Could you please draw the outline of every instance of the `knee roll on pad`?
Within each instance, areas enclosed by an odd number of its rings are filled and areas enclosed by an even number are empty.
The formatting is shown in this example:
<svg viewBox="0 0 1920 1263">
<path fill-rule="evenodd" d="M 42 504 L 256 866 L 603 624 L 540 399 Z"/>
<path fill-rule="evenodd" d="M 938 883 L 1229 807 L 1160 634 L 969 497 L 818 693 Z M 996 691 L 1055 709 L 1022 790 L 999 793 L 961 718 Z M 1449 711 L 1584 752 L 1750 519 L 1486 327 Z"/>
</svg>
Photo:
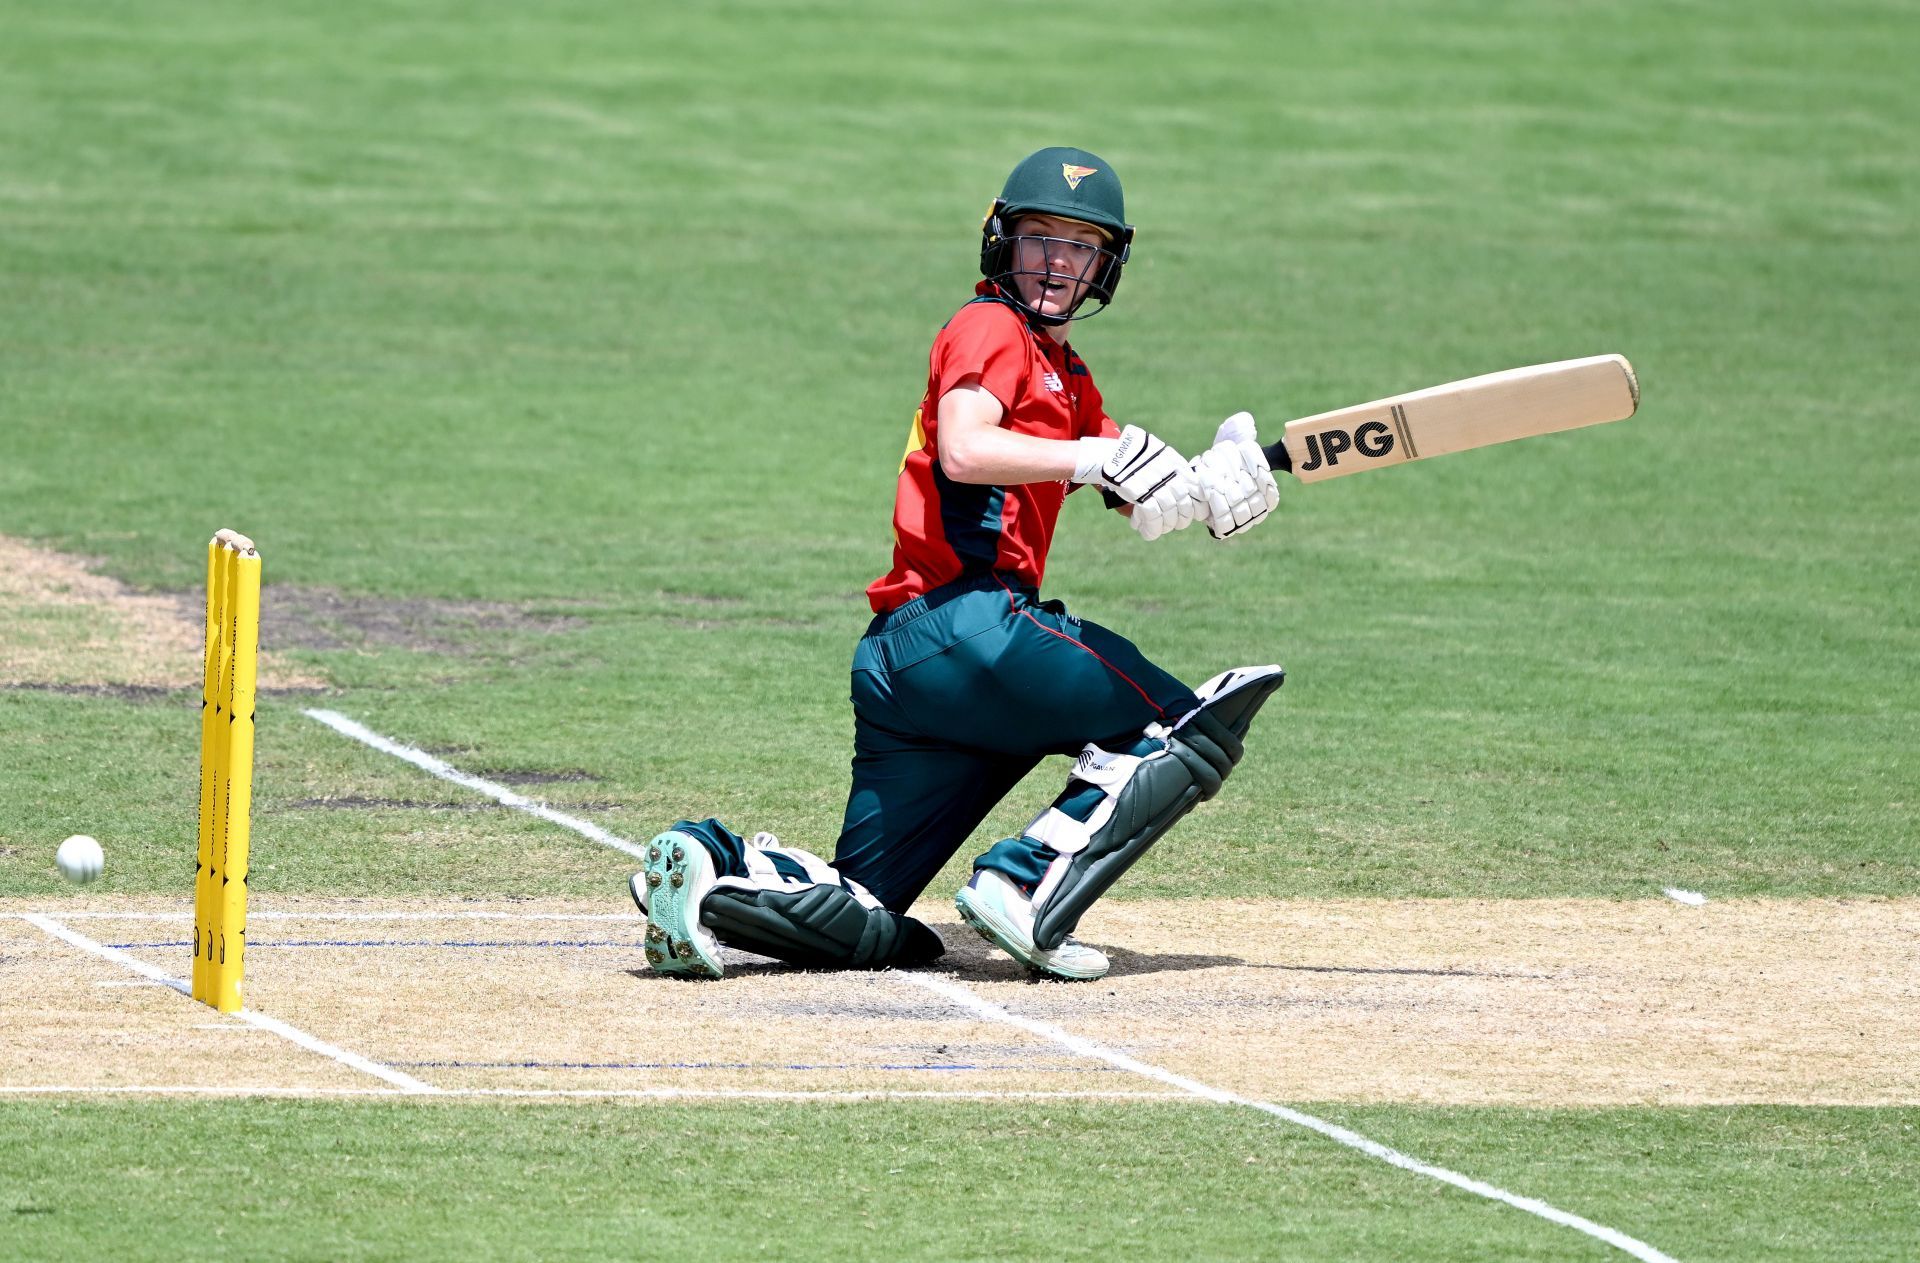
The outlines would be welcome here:
<svg viewBox="0 0 1920 1263">
<path fill-rule="evenodd" d="M 1059 853 L 1033 895 L 1035 944 L 1046 951 L 1058 946 L 1074 928 L 1083 914 L 1150 846 L 1197 803 L 1213 797 L 1244 754 L 1243 738 L 1260 707 L 1285 678 L 1279 666 L 1235 669 L 1215 677 L 1195 692 L 1202 704 L 1169 728 L 1154 724 L 1146 730 L 1147 745 L 1160 744 L 1144 755 L 1114 754 L 1091 744 L 1083 750 L 1071 779 L 1105 791 L 1085 820 L 1078 819 L 1053 806 L 1034 820 L 1024 832 Z"/>
<path fill-rule="evenodd" d="M 1185 724 L 1166 738 L 1169 752 L 1187 769 L 1199 791 L 1199 800 L 1204 801 L 1214 796 L 1243 755 L 1244 745 L 1239 736 L 1217 719 L 1202 710 L 1195 712 Z"/>
<path fill-rule="evenodd" d="M 723 944 L 803 966 L 831 968 L 879 968 L 925 964 L 943 955 L 944 947 L 936 933 L 918 920 L 877 907 L 868 907 L 842 886 L 824 884 L 784 891 L 721 882 L 710 891 L 701 907 L 700 920 Z"/>
</svg>

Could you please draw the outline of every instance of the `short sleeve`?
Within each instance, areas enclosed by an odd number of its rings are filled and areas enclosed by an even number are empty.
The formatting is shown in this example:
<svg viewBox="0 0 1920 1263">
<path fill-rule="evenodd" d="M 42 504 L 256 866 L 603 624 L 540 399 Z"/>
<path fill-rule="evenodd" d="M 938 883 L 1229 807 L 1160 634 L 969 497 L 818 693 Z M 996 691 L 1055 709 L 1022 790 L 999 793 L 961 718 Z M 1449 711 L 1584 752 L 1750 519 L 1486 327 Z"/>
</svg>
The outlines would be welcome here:
<svg viewBox="0 0 1920 1263">
<path fill-rule="evenodd" d="M 1029 365 L 1028 334 L 1023 323 L 1000 303 L 971 303 L 959 311 L 937 337 L 931 356 L 929 398 L 936 402 L 967 376 L 977 376 L 983 387 L 997 399 L 1010 415 L 1022 389 Z"/>
<path fill-rule="evenodd" d="M 1081 385 L 1076 414 L 1076 437 L 1099 437 L 1112 438 L 1120 436 L 1120 428 L 1105 411 L 1103 397 L 1082 362 L 1077 364 L 1082 374 L 1079 378 Z"/>
</svg>

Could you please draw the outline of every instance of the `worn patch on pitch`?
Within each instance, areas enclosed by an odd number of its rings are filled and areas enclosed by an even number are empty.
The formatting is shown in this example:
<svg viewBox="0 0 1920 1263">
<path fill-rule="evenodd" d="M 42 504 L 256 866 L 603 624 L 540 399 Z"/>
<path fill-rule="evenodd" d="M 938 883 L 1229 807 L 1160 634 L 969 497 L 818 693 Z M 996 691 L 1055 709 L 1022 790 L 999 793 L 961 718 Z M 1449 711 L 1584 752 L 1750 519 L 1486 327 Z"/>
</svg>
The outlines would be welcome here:
<svg viewBox="0 0 1920 1263">
<path fill-rule="evenodd" d="M 940 971 L 992 1002 L 1217 1087 L 1268 1100 L 1557 1105 L 1776 1103 L 1869 1105 L 1920 1104 L 1920 899 L 1722 901 L 1691 909 L 1667 900 L 1174 901 L 1099 905 L 1080 935 L 1111 953 L 1115 972 L 1096 984 L 1033 983 L 934 903 L 920 908 L 950 946 Z M 1019 1029 L 946 1004 L 895 974 L 801 972 L 728 952 L 729 978 L 716 983 L 655 977 L 643 967 L 640 920 L 611 900 L 601 905 L 275 900 L 256 908 L 248 968 L 248 1005 L 322 1039 L 444 1089 L 951 1092 L 1171 1092 Z M 207 1085 L 267 1088 L 383 1085 L 279 1039 L 222 1033 L 211 1012 L 114 964 L 52 939 L 16 916 L 28 903 L 0 904 L 0 1086 Z M 78 898 L 30 907 L 182 977 L 189 962 L 185 903 Z"/>
<path fill-rule="evenodd" d="M 143 594 L 94 571 L 82 560 L 27 541 L 0 536 L 0 686 L 98 694 L 134 700 L 201 688 L 205 630 L 205 592 Z M 262 692 L 321 689 L 329 683 L 318 671 L 286 661 L 287 651 L 401 649 L 463 657 L 512 634 L 539 636 L 580 626 L 581 616 L 543 605 L 355 595 L 326 588 L 271 584 L 263 592 L 258 673 Z"/>
<path fill-rule="evenodd" d="M 460 601 L 432 598 L 406 598 L 344 593 L 331 588 L 284 586 L 270 588 L 271 601 L 262 600 L 262 642 L 321 651 L 393 648 L 455 656 L 471 654 L 505 634 L 545 635 L 575 628 L 584 620 L 577 614 L 555 611 L 550 601 L 535 607 L 500 601 Z"/>
<path fill-rule="evenodd" d="M 141 593 L 91 570 L 83 560 L 21 540 L 0 535 L 0 687 L 39 687 L 136 699 L 182 689 L 198 690 L 202 685 L 205 629 L 204 592 L 189 596 Z M 276 657 L 269 638 L 264 638 L 257 667 L 261 691 L 320 688 L 327 682 L 312 671 Z"/>
</svg>

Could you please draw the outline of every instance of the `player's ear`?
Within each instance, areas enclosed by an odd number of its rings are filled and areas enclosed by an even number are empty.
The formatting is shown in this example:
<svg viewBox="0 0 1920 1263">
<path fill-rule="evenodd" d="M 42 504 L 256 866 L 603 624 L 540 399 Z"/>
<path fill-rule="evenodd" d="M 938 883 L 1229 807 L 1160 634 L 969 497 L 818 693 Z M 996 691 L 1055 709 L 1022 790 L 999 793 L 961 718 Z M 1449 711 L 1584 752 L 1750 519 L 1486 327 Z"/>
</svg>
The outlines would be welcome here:
<svg viewBox="0 0 1920 1263">
<path fill-rule="evenodd" d="M 1123 268 L 1129 259 L 1135 231 L 1133 225 L 1123 225 L 1116 239 L 1109 243 L 1110 255 L 1097 278 L 1092 283 L 1094 288 L 1102 297 L 1105 302 L 1111 302 L 1121 278 Z"/>
<path fill-rule="evenodd" d="M 983 219 L 980 264 L 982 275 L 991 281 L 1011 270 L 1009 259 L 1011 248 L 1005 214 L 1006 203 L 1003 198 L 995 198 Z"/>
</svg>

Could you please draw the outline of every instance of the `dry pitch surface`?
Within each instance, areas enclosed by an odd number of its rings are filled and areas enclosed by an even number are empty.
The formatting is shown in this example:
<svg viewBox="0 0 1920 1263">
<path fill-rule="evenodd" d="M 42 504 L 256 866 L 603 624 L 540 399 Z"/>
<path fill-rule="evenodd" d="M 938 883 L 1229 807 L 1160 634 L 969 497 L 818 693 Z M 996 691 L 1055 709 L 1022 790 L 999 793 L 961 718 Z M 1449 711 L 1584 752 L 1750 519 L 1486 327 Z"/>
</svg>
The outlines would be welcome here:
<svg viewBox="0 0 1920 1263">
<path fill-rule="evenodd" d="M 1081 935 L 1113 952 L 1115 973 L 1098 984 L 1033 983 L 932 903 L 921 908 L 950 945 L 940 973 L 994 1004 L 1215 1087 L 1258 1099 L 1542 1105 L 1771 1103 L 1869 1105 L 1920 1104 L 1920 900 L 1730 901 L 1696 908 L 1663 901 L 1434 901 L 1117 903 L 1095 909 Z M 614 905 L 323 902 L 277 900 L 256 909 L 248 967 L 249 1008 L 439 1090 L 730 1095 L 750 1093 L 1173 1093 L 1173 1089 L 949 1002 L 902 974 L 807 973 L 729 953 L 730 977 L 718 983 L 657 978 L 643 968 L 640 919 Z M 191 963 L 185 902 L 75 900 L 0 903 L 0 1090 L 398 1091 L 369 1073 L 212 1010 L 23 918 L 33 912 L 181 979 Z"/>
<path fill-rule="evenodd" d="M 1576 901 L 1116 902 L 1095 908 L 1080 935 L 1112 952 L 1114 974 L 1097 984 L 1034 983 L 958 924 L 948 904 L 920 907 L 950 947 L 938 973 L 1003 1009 L 1214 1087 L 1257 1099 L 1541 1105 L 1765 1103 L 1868 1105 L 1920 1104 L 1920 898 L 1710 903 Z M 640 919 L 614 894 L 592 906 L 256 899 L 248 968 L 248 1006 L 343 1054 L 333 1057 L 265 1025 L 219 1015 L 140 973 L 129 959 L 178 981 L 189 974 L 191 917 L 187 901 L 86 898 L 0 901 L 0 1091 L 393 1092 L 381 1073 L 443 1091 L 630 1093 L 1177 1093 L 1172 1086 L 1119 1068 L 898 974 L 807 973 L 734 955 L 720 984 L 655 978 L 643 966 Z M 0 536 L 0 687 L 179 688 L 197 684 L 200 628 L 192 602 L 134 593 L 69 557 Z M 266 657 L 263 684 L 297 688 L 321 682 Z M 95 953 L 49 932 L 61 927 L 125 954 Z"/>
</svg>

